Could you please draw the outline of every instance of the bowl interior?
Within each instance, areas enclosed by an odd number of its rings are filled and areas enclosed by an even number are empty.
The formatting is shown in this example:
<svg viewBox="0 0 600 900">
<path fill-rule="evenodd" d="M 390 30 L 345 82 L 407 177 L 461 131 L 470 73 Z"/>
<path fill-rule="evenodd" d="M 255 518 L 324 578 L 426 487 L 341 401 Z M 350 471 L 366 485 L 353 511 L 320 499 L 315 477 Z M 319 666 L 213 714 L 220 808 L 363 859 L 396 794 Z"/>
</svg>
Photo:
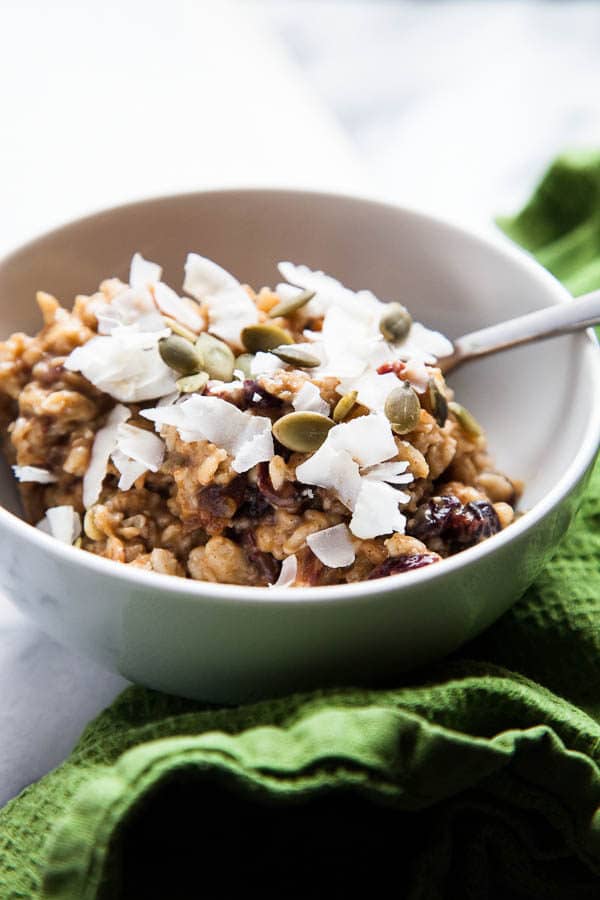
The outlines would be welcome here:
<svg viewBox="0 0 600 900">
<path fill-rule="evenodd" d="M 61 228 L 22 248 L 0 264 L 0 338 L 18 330 L 33 333 L 41 324 L 33 298 L 39 288 L 55 294 L 68 306 L 77 293 L 92 293 L 103 278 L 116 275 L 126 278 L 131 254 L 137 250 L 165 267 L 165 280 L 180 290 L 186 253 L 191 249 L 212 258 L 255 287 L 278 282 L 277 261 L 288 259 L 327 271 L 354 289 L 370 288 L 383 299 L 399 299 L 424 323 L 452 337 L 559 301 L 566 295 L 556 282 L 516 252 L 498 248 L 444 224 L 412 212 L 351 198 L 280 191 L 228 191 L 151 200 L 102 213 Z M 590 387 L 590 368 L 596 349 L 583 333 L 519 349 L 468 365 L 448 379 L 460 401 L 470 408 L 487 430 L 491 451 L 501 469 L 526 483 L 522 509 L 530 508 L 558 483 L 581 445 L 595 397 Z M 8 466 L 0 466 L 0 504 L 18 513 L 17 495 Z"/>
</svg>

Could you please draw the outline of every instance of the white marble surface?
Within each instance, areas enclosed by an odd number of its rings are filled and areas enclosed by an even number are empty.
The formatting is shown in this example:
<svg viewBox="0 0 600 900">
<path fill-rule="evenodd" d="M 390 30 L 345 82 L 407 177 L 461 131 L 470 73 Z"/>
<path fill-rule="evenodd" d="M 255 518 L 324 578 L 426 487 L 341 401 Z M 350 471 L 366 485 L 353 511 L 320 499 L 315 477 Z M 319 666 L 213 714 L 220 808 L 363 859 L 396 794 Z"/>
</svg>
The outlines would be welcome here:
<svg viewBox="0 0 600 900">
<path fill-rule="evenodd" d="M 122 677 L 101 670 L 96 664 L 61 646 L 20 615 L 5 598 L 0 597 L 0 773 L 0 807 L 26 785 L 59 764 L 71 750 L 86 723 L 116 696 L 128 684 Z"/>
<path fill-rule="evenodd" d="M 493 213 L 518 206 L 547 161 L 565 145 L 600 145 L 599 81 L 600 4 L 592 2 L 351 2 L 347 0 L 248 0 L 236 7 L 229 2 L 140 0 L 43 4 L 42 0 L 12 0 L 0 5 L 0 108 L 4 125 L 0 145 L 0 252 L 55 224 L 99 207 L 160 192 L 247 183 L 321 187 L 372 194 L 431 210 L 455 220 L 486 228 Z M 67 755 L 81 729 L 126 683 L 45 637 L 0 599 L 0 804 Z"/>
<path fill-rule="evenodd" d="M 596 2 L 532 2 L 507 0 L 478 2 L 445 2 L 438 0 L 343 2 L 332 0 L 263 0 L 258 4 L 353 142 L 375 183 L 379 196 L 434 212 L 456 221 L 485 228 L 494 214 L 517 209 L 550 159 L 567 146 L 600 146 L 600 54 L 600 4 Z"/>
<path fill-rule="evenodd" d="M 348 189 L 365 178 L 341 129 L 312 94 L 299 69 L 246 3 L 232 0 L 73 0 L 4 0 L 0 4 L 0 109 L 3 121 L 0 144 L 0 252 L 59 223 L 100 208 L 147 196 L 211 187 L 275 185 Z"/>
</svg>

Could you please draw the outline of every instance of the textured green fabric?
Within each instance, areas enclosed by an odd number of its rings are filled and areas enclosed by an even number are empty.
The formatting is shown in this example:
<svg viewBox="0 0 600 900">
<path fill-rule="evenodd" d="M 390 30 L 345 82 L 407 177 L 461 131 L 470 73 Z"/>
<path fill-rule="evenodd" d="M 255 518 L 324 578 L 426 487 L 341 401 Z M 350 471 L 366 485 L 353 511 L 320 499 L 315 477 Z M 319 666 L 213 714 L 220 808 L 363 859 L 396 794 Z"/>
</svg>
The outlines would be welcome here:
<svg viewBox="0 0 600 900">
<path fill-rule="evenodd" d="M 159 897 L 180 898 L 381 896 L 390 877 L 393 896 L 422 900 L 446 898 L 598 898 L 600 894 L 600 464 L 596 469 L 576 524 L 533 587 L 498 623 L 451 658 L 386 690 L 349 689 L 311 693 L 234 709 L 213 709 L 139 688 L 131 688 L 87 728 L 70 758 L 0 811 L 0 900 L 112 900 Z M 555 164 L 525 211 L 503 227 L 561 273 L 569 286 L 600 287 L 600 269 L 595 267 L 596 217 L 600 215 L 600 164 L 594 156 L 586 164 L 564 158 Z M 572 270 L 564 247 L 574 248 Z"/>
<path fill-rule="evenodd" d="M 537 187 L 531 199 L 520 213 L 512 218 L 499 217 L 498 223 L 511 238 L 528 250 L 576 296 L 600 288 L 600 151 L 581 151 L 562 155 L 554 161 Z"/>
</svg>

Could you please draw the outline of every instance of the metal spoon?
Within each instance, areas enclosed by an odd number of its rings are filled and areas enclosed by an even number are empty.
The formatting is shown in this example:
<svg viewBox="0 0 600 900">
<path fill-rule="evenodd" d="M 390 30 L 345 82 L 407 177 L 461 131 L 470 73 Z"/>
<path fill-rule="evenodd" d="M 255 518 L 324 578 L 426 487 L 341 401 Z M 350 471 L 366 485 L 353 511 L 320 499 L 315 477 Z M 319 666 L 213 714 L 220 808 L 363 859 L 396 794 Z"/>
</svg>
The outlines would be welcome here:
<svg viewBox="0 0 600 900">
<path fill-rule="evenodd" d="M 438 364 L 444 374 L 448 373 L 468 361 L 520 345 L 578 331 L 600 323 L 600 290 L 585 295 L 569 303 L 561 304 L 547 308 L 476 331 L 458 338 L 453 344 L 453 353 L 439 359 Z"/>
</svg>

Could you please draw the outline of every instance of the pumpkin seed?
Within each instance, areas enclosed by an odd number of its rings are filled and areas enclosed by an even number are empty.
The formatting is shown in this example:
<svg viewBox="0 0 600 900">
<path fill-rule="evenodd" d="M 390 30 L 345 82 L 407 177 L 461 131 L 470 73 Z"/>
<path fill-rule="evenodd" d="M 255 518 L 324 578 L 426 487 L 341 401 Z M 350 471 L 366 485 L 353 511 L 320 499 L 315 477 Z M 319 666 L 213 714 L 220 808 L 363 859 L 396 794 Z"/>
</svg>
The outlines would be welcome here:
<svg viewBox="0 0 600 900">
<path fill-rule="evenodd" d="M 161 357 L 167 366 L 184 375 L 194 374 L 201 370 L 203 366 L 203 359 L 201 354 L 197 348 L 186 339 L 176 334 L 172 334 L 167 337 L 160 339 L 158 346 Z"/>
<path fill-rule="evenodd" d="M 274 348 L 270 351 L 284 362 L 302 368 L 312 368 L 320 365 L 321 361 L 318 357 L 299 346 L 290 346 L 284 345 L 279 347 Z"/>
<path fill-rule="evenodd" d="M 206 385 L 209 379 L 208 373 L 202 370 L 201 372 L 180 378 L 176 383 L 178 390 L 183 393 L 189 393 L 202 392 Z"/>
<path fill-rule="evenodd" d="M 358 392 L 354 390 L 342 396 L 334 408 L 332 415 L 334 422 L 338 423 L 344 420 L 348 415 L 356 403 Z"/>
<path fill-rule="evenodd" d="M 447 419 L 448 413 L 448 403 L 444 395 L 433 378 L 430 378 L 428 384 L 426 395 L 429 409 L 428 410 L 433 416 L 439 426 L 443 427 Z"/>
<path fill-rule="evenodd" d="M 414 390 L 408 382 L 403 382 L 401 386 L 393 389 L 386 399 L 384 410 L 394 432 L 398 434 L 404 434 L 413 430 L 419 422 L 421 409 L 418 396 Z"/>
<path fill-rule="evenodd" d="M 412 317 L 406 308 L 401 304 L 396 302 L 388 303 L 388 307 L 381 317 L 379 324 L 380 331 L 386 340 L 391 343 L 397 343 L 403 341 L 407 336 L 412 325 Z"/>
<path fill-rule="evenodd" d="M 193 343 L 196 342 L 198 335 L 190 329 L 173 318 L 163 315 L 162 317 L 166 326 L 170 328 L 172 332 L 180 336 Z"/>
<path fill-rule="evenodd" d="M 454 415 L 461 429 L 468 435 L 474 437 L 478 437 L 483 434 L 483 430 L 475 418 L 465 407 L 458 403 L 451 401 L 448 405 L 449 409 Z"/>
<path fill-rule="evenodd" d="M 102 540 L 106 535 L 96 527 L 94 520 L 94 507 L 92 506 L 86 511 L 83 522 L 83 528 L 84 532 L 88 538 L 94 541 Z"/>
<path fill-rule="evenodd" d="M 298 411 L 287 414 L 274 423 L 272 431 L 276 439 L 287 448 L 296 452 L 312 452 L 317 450 L 324 442 L 330 429 L 334 426 L 334 422 L 327 417 L 318 413 L 305 411 Z"/>
<path fill-rule="evenodd" d="M 293 343 L 293 339 L 288 331 L 276 325 L 264 323 L 262 324 L 251 325 L 244 328 L 241 333 L 242 342 L 246 350 L 253 353 L 261 351 L 266 352 L 270 351 L 274 348 Z"/>
<path fill-rule="evenodd" d="M 233 371 L 235 367 L 235 356 L 227 344 L 210 334 L 203 332 L 198 338 L 195 345 L 197 350 L 202 355 L 203 361 L 202 369 L 208 374 L 209 378 L 229 383 L 233 377 Z"/>
<path fill-rule="evenodd" d="M 294 313 L 308 303 L 315 295 L 315 291 L 305 290 L 293 297 L 279 301 L 269 312 L 269 317 L 273 318 L 283 316 L 288 316 Z"/>
<path fill-rule="evenodd" d="M 240 370 L 244 374 L 246 378 L 252 378 L 252 371 L 251 367 L 254 355 L 250 353 L 243 353 L 235 358 L 235 369 Z"/>
</svg>

